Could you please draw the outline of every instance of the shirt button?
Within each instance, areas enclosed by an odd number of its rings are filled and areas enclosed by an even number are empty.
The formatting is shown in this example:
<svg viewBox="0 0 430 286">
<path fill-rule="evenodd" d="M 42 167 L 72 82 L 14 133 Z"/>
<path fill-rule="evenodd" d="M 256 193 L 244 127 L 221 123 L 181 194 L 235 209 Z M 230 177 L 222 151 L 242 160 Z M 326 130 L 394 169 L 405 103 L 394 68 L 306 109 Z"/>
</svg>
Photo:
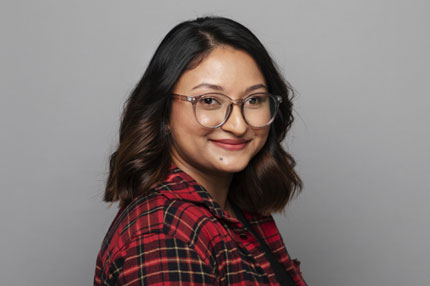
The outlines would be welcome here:
<svg viewBox="0 0 430 286">
<path fill-rule="evenodd" d="M 241 239 L 247 239 L 248 237 L 249 236 L 245 233 L 242 233 L 239 235 Z"/>
</svg>

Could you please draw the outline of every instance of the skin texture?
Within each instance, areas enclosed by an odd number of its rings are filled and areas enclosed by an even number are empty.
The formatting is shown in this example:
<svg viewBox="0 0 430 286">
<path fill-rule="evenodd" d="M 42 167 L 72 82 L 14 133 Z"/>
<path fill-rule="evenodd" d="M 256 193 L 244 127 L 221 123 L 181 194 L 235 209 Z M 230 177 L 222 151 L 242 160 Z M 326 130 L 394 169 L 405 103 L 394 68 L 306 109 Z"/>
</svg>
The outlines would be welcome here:
<svg viewBox="0 0 430 286">
<path fill-rule="evenodd" d="M 216 201 L 229 213 L 233 215 L 229 204 L 226 200 L 231 180 L 234 173 L 243 170 L 263 146 L 267 139 L 270 127 L 258 128 L 253 128 L 247 125 L 242 116 L 239 105 L 235 105 L 229 118 L 223 126 L 213 129 L 203 127 L 195 119 L 191 103 L 179 100 L 173 100 L 169 123 L 169 128 L 173 138 L 174 144 L 171 151 L 173 163 L 190 175 L 209 192 Z M 266 91 L 264 78 L 259 68 L 253 59 L 246 52 L 227 46 L 221 46 L 216 48 L 195 68 L 185 71 L 179 79 L 174 89 L 174 93 L 190 96 L 196 96 L 210 92 L 217 92 L 222 93 L 233 99 L 241 99 L 252 93 Z M 228 144 L 223 147 L 216 141 L 225 139 L 244 140 L 247 144 L 242 148 L 236 148 Z M 205 85 L 196 87 L 204 83 L 217 86 L 209 86 Z M 251 91 L 246 90 L 254 86 L 255 90 Z"/>
</svg>

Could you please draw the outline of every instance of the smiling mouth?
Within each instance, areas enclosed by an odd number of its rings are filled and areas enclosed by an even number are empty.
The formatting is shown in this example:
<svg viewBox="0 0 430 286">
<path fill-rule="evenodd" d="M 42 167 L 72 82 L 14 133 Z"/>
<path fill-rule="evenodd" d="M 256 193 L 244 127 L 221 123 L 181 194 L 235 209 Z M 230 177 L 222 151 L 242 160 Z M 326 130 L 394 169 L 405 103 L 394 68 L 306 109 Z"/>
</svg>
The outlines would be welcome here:
<svg viewBox="0 0 430 286">
<path fill-rule="evenodd" d="M 217 146 L 226 150 L 231 151 L 238 151 L 244 149 L 246 146 L 250 141 L 251 140 L 241 140 L 227 139 L 224 139 L 220 140 L 209 140 Z"/>
</svg>

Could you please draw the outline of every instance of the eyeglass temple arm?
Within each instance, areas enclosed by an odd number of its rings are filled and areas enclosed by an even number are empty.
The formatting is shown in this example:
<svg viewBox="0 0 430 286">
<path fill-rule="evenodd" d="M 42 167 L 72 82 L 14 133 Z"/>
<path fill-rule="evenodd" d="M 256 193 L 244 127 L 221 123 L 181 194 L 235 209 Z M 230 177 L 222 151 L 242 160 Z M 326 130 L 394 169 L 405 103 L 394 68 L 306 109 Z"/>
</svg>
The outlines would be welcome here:
<svg viewBox="0 0 430 286">
<path fill-rule="evenodd" d="M 193 97 L 177 94 L 172 94 L 174 97 L 178 99 L 183 101 L 194 102 L 195 100 L 195 98 Z"/>
</svg>

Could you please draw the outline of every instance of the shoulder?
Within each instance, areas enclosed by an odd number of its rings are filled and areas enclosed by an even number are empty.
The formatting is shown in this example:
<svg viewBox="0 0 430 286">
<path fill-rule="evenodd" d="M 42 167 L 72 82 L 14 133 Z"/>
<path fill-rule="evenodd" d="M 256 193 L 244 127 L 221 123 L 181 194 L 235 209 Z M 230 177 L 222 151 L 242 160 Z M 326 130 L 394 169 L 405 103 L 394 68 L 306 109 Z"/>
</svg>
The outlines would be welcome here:
<svg viewBox="0 0 430 286">
<path fill-rule="evenodd" d="M 158 231 L 140 233 L 130 237 L 118 250 L 115 255 L 109 252 L 106 261 L 99 256 L 96 267 L 96 271 L 94 279 L 94 285 L 159 285 L 160 281 L 176 284 L 177 283 L 194 281 L 209 285 L 213 285 L 216 278 L 215 267 L 208 261 L 203 259 L 189 244 L 182 240 Z M 184 271 L 184 269 L 193 271 Z M 189 285 L 185 283 L 182 285 Z"/>
<path fill-rule="evenodd" d="M 155 240 L 160 239 L 167 239 L 179 241 L 192 249 L 199 255 L 201 259 L 209 264 L 212 264 L 210 246 L 215 244 L 217 240 L 222 240 L 227 233 L 223 227 L 205 206 L 177 198 L 167 195 L 160 189 L 153 189 L 151 192 L 140 197 L 135 200 L 125 208 L 119 211 L 110 228 L 103 242 L 98 258 L 106 264 L 118 257 L 126 255 L 127 250 L 135 245 L 137 241 L 150 244 Z"/>
</svg>

